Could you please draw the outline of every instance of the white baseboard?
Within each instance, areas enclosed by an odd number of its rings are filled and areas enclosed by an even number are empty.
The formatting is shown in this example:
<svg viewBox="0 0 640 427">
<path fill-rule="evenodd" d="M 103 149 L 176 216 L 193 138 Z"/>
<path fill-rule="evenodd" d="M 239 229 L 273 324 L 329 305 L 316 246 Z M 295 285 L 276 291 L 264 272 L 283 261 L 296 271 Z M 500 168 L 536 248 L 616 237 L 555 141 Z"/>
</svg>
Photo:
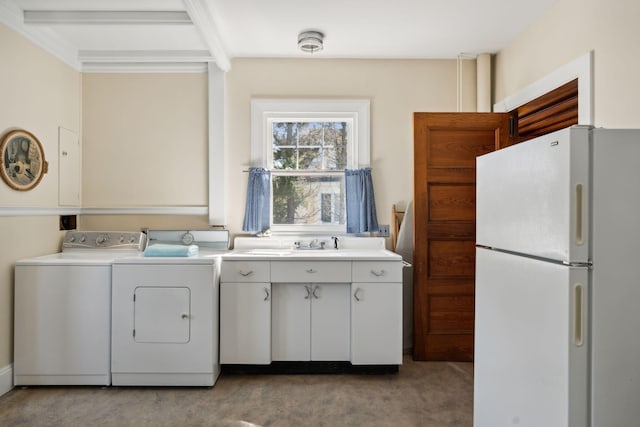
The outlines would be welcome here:
<svg viewBox="0 0 640 427">
<path fill-rule="evenodd" d="M 0 396 L 10 391 L 13 387 L 13 365 L 12 364 L 0 369 Z"/>
</svg>

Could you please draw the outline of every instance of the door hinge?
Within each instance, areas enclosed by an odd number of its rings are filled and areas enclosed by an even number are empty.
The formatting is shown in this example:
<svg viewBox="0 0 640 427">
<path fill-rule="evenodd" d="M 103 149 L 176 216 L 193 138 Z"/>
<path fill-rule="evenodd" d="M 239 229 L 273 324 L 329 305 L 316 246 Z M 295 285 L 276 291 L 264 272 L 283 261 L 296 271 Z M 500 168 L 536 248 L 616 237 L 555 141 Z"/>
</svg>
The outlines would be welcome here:
<svg viewBox="0 0 640 427">
<path fill-rule="evenodd" d="M 135 337 L 136 332 L 134 328 L 133 330 L 133 336 L 135 339 Z"/>
<path fill-rule="evenodd" d="M 133 300 L 135 303 L 136 299 L 136 295 L 134 292 L 133 296 Z"/>
</svg>

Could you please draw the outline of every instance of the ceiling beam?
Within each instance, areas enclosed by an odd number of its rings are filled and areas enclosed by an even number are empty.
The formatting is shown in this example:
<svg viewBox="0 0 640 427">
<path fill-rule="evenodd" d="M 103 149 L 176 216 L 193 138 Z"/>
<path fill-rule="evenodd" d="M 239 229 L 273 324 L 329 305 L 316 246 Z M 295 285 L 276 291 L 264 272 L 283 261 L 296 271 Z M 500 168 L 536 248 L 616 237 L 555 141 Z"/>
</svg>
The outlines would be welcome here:
<svg viewBox="0 0 640 427">
<path fill-rule="evenodd" d="M 82 10 L 51 11 L 41 10 L 24 10 L 24 24 L 45 24 L 49 25 L 62 24 L 111 24 L 115 25 L 144 24 L 160 24 L 164 25 L 171 24 L 192 24 L 189 14 L 185 11 L 104 11 Z"/>
<path fill-rule="evenodd" d="M 216 64 L 222 71 L 228 71 L 231 66 L 229 57 L 226 53 L 213 18 L 211 11 L 207 5 L 207 0 L 183 0 L 186 9 L 192 21 L 196 26 L 208 47 L 212 55 L 215 59 Z"/>
</svg>

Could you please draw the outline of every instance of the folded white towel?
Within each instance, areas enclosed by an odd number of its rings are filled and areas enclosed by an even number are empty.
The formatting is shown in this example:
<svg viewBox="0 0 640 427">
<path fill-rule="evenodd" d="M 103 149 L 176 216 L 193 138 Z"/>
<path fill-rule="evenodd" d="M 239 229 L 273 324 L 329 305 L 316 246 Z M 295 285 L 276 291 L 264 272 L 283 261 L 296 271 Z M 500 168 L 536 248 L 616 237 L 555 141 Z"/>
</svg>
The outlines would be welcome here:
<svg viewBox="0 0 640 427">
<path fill-rule="evenodd" d="M 199 252 L 199 249 L 197 245 L 187 245 L 189 246 L 174 244 L 154 244 L 147 247 L 144 252 L 144 257 L 186 257 L 197 256 Z"/>
</svg>

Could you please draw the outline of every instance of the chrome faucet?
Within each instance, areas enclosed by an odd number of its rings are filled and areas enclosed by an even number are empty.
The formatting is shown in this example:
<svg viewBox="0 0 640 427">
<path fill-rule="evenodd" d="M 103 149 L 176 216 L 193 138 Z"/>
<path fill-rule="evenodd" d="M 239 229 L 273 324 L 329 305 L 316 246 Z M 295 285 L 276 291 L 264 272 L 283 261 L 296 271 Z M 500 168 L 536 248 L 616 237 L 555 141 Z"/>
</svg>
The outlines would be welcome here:
<svg viewBox="0 0 640 427">
<path fill-rule="evenodd" d="M 306 250 L 315 249 L 313 250 L 321 249 L 325 249 L 325 246 L 326 242 L 324 241 L 319 241 L 318 239 L 314 239 L 307 244 L 303 244 L 303 243 L 299 241 L 295 241 L 293 246 L 297 249 L 308 249 Z"/>
<path fill-rule="evenodd" d="M 334 249 L 338 249 L 338 238 L 339 237 L 333 236 L 331 238 L 334 242 Z"/>
</svg>

